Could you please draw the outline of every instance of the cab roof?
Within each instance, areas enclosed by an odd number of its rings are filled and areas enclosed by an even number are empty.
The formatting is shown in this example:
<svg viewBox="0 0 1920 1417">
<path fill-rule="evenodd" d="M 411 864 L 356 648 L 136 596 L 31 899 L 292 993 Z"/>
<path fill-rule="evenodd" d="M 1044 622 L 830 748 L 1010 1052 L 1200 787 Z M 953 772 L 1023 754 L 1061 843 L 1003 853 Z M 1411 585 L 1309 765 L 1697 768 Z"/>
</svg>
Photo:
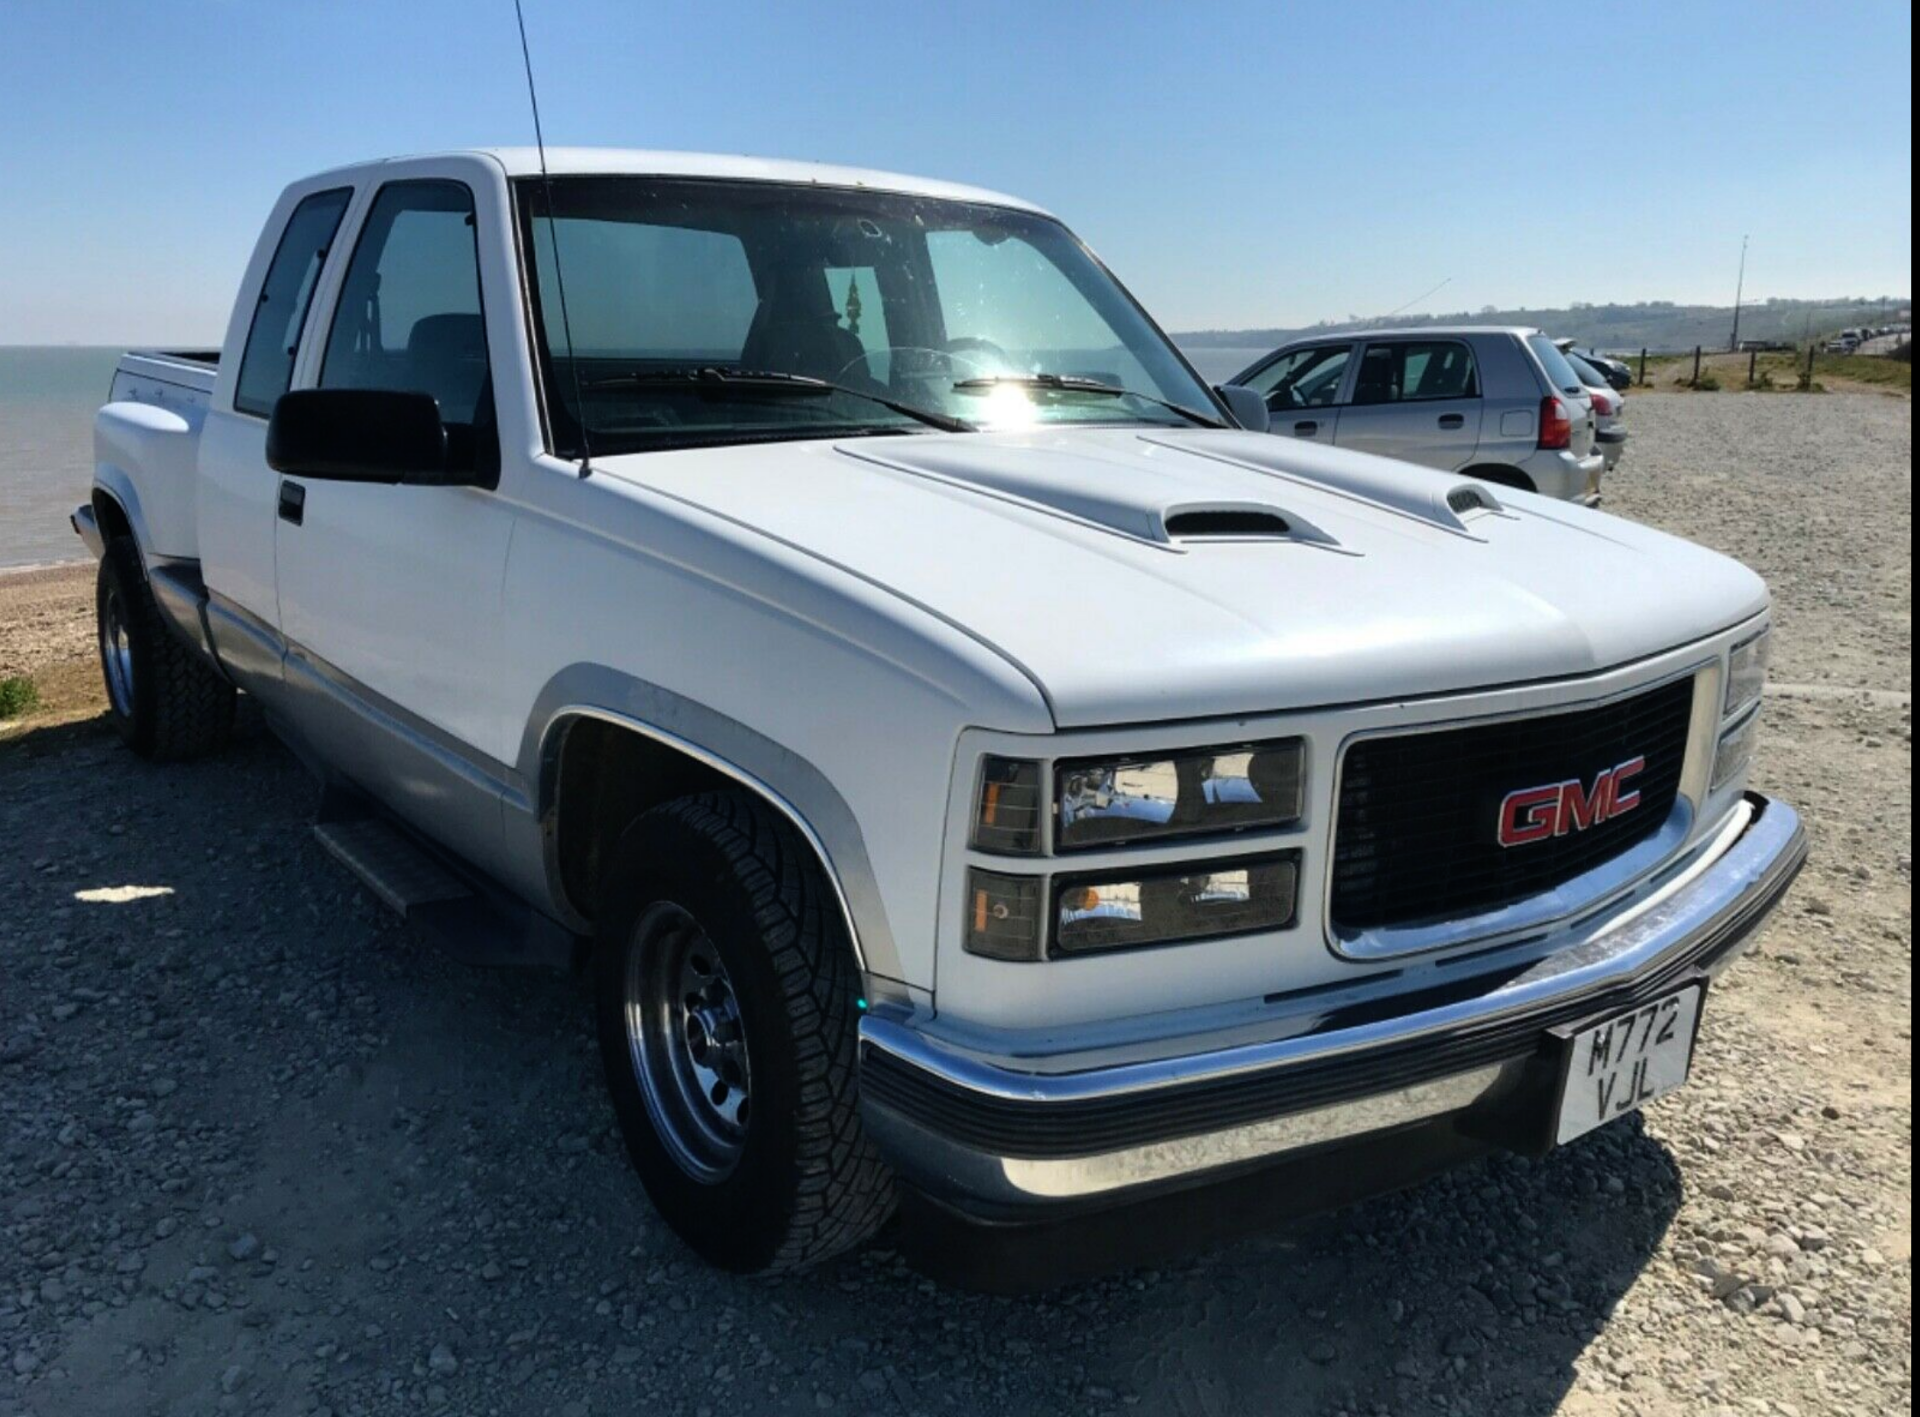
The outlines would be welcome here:
<svg viewBox="0 0 1920 1417">
<path fill-rule="evenodd" d="M 552 175 L 629 175 L 688 177 L 871 188 L 875 190 L 994 205 L 1046 214 L 1041 207 L 988 189 L 871 169 L 772 158 L 619 148 L 549 147 L 545 153 L 545 170 Z M 353 165 L 341 171 L 362 170 L 389 162 L 440 156 L 484 157 L 500 164 L 509 177 L 538 176 L 542 170 L 540 151 L 534 147 L 486 147 L 431 154 L 416 154 Z"/>
</svg>

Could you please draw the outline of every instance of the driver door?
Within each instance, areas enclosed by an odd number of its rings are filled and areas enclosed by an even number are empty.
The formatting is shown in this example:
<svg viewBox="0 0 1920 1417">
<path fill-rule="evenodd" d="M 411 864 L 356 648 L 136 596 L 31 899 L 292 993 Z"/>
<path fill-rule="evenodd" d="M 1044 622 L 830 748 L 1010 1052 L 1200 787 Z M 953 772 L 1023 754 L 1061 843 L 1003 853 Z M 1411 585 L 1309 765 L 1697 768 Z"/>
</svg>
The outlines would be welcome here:
<svg viewBox="0 0 1920 1417">
<path fill-rule="evenodd" d="M 1266 398 L 1270 419 L 1270 431 L 1282 435 L 1330 444 L 1336 441 L 1348 388 L 1354 344 L 1338 342 L 1305 346 L 1285 352 L 1243 382 Z"/>
</svg>

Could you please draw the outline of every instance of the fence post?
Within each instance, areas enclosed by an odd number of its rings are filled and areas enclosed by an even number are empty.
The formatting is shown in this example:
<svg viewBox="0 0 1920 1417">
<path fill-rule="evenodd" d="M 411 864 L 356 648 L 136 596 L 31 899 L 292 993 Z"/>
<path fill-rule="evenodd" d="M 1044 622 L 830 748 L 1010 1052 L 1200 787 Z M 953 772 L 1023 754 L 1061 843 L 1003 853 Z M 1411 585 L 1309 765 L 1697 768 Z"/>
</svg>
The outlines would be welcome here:
<svg viewBox="0 0 1920 1417">
<path fill-rule="evenodd" d="M 1811 392 L 1813 385 L 1814 365 L 1817 346 L 1810 340 L 1808 344 L 1806 369 L 1802 379 L 1802 389 Z"/>
<path fill-rule="evenodd" d="M 1639 383 L 1644 386 L 1647 382 L 1647 367 L 1648 349 L 1644 346 L 1640 353 L 1639 368 Z"/>
<path fill-rule="evenodd" d="M 1701 345 L 1697 345 L 1694 352 L 1693 373 L 1690 387 L 1697 388 L 1699 383 L 1703 350 Z"/>
<path fill-rule="evenodd" d="M 1750 351 L 1750 360 L 1749 373 L 1747 382 L 1750 387 L 1757 383 L 1757 367 L 1758 349 Z"/>
</svg>

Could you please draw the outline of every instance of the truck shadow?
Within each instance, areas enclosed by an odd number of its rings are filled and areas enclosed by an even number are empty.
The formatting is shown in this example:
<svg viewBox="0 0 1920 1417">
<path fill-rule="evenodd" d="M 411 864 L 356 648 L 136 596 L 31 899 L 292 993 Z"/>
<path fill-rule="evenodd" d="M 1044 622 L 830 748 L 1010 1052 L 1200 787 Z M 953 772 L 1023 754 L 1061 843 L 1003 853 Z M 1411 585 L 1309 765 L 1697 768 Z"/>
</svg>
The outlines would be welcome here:
<svg viewBox="0 0 1920 1417">
<path fill-rule="evenodd" d="M 693 1410 L 720 1395 L 741 1411 L 1258 1414 L 1426 1409 L 1545 1417 L 1569 1394 L 1580 1361 L 1655 1253 L 1683 1198 L 1673 1156 L 1634 1119 L 1537 1163 L 1497 1156 L 1406 1192 L 1166 1265 L 1014 1299 L 966 1293 L 921 1276 L 884 1242 L 811 1274 L 751 1281 L 705 1269 L 653 1214 L 615 1135 L 577 979 L 474 970 L 448 960 L 385 913 L 310 838 L 311 786 L 257 724 L 218 762 L 156 769 L 136 762 L 91 723 L 10 746 L 0 798 L 0 1043 L 24 1041 L 0 1072 L 27 1115 L 77 1119 L 87 1147 L 116 1153 L 79 1189 L 33 1161 L 53 1145 L 27 1122 L 0 1139 L 0 1192 L 146 1231 L 175 1214 L 186 1227 L 114 1282 L 122 1298 L 92 1321 L 45 1330 L 43 1370 L 69 1373 L 70 1389 L 36 1382 L 37 1412 L 203 1412 L 241 1345 L 258 1401 L 396 1412 L 427 1406 L 422 1354 L 445 1341 L 462 1363 L 436 1379 L 453 1410 L 556 1411 L 577 1395 L 593 1410 Z M 183 1277 L 197 1264 L 253 1299 L 254 1317 L 183 1309 Z M 256 1235 L 296 1290 L 250 1281 L 223 1256 L 236 1235 Z M 135 1133 L 118 1123 L 150 1075 L 177 1085 L 137 1103 L 153 1130 Z M 126 1361 L 129 1349 L 170 1354 L 164 1371 Z M 21 1222 L 21 1255 L 52 1242 Z"/>
</svg>

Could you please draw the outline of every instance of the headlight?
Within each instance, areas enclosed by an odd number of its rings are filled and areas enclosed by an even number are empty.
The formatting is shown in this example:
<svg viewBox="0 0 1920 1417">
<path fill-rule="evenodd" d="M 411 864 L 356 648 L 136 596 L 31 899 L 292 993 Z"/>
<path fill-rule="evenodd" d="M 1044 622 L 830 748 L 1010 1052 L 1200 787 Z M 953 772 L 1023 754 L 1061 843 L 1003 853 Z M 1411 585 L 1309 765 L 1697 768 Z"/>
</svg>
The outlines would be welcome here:
<svg viewBox="0 0 1920 1417">
<path fill-rule="evenodd" d="M 1198 940 L 1286 928 L 1294 923 L 1299 869 L 1297 852 L 1279 855 L 1167 867 L 1109 877 L 1068 877 L 1055 882 L 1053 950 L 1067 955 L 1138 946 Z"/>
<path fill-rule="evenodd" d="M 1716 792 L 1736 779 L 1752 760 L 1757 739 L 1757 732 L 1761 715 L 1757 707 L 1744 720 L 1725 732 L 1720 740 L 1713 771 L 1712 788 Z"/>
<path fill-rule="evenodd" d="M 1298 819 L 1302 810 L 1304 744 L 1291 739 L 1230 748 L 1174 753 L 1162 756 L 1070 761 L 1057 765 L 1055 782 L 1056 846 L 1063 850 L 1284 825 Z"/>
<path fill-rule="evenodd" d="M 1727 692 L 1723 712 L 1726 718 L 1733 718 L 1761 700 L 1766 682 L 1770 660 L 1771 637 L 1769 628 L 1734 648 L 1731 654 Z"/>
<path fill-rule="evenodd" d="M 1300 857 L 1297 851 L 1125 872 L 1075 875 L 1052 882 L 1051 923 L 1041 910 L 1042 880 L 974 869 L 968 873 L 968 915 L 965 946 L 970 953 L 1003 961 L 1025 962 L 1139 946 L 1187 942 L 1289 928 L 1296 922 Z"/>
</svg>

